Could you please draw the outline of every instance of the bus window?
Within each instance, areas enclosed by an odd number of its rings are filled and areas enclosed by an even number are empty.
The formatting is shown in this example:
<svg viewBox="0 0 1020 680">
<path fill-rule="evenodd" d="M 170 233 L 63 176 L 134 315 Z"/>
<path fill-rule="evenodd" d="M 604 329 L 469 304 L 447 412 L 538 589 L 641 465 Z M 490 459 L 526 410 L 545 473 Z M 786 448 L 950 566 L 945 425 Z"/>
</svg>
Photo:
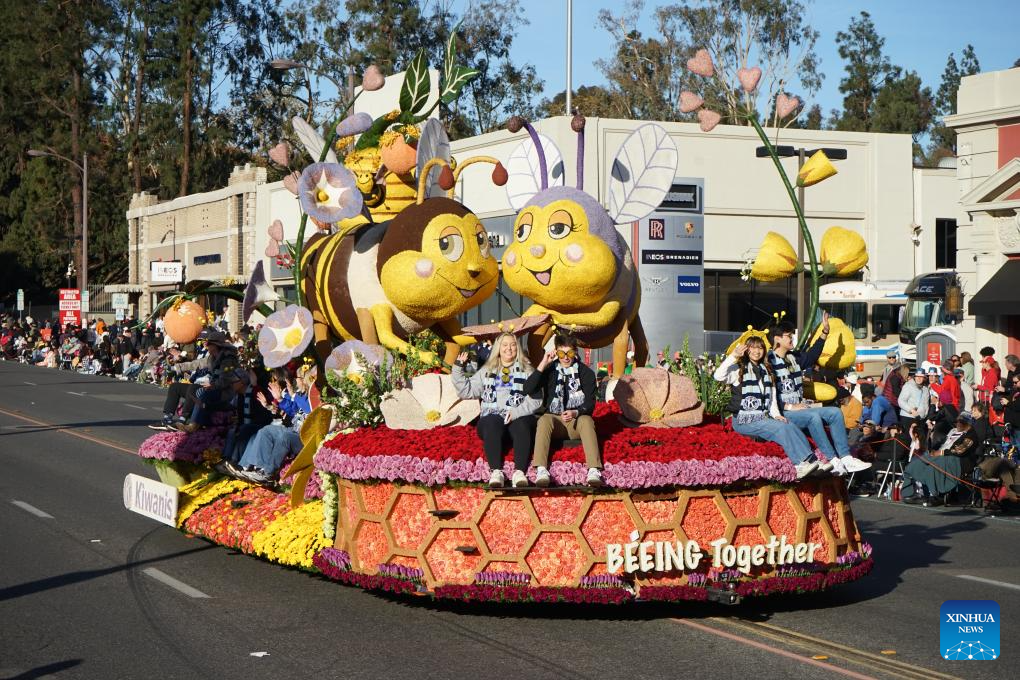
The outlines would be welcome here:
<svg viewBox="0 0 1020 680">
<path fill-rule="evenodd" d="M 900 304 L 874 304 L 872 308 L 872 326 L 874 335 L 878 336 L 889 335 L 898 335 L 899 331 L 899 323 L 903 311 L 904 305 Z M 885 333 L 879 333 L 878 327 L 880 322 Z"/>
<path fill-rule="evenodd" d="M 820 305 L 822 309 L 828 312 L 832 316 L 841 319 L 852 331 L 855 339 L 863 339 L 867 337 L 867 305 L 863 302 L 825 302 Z"/>
</svg>

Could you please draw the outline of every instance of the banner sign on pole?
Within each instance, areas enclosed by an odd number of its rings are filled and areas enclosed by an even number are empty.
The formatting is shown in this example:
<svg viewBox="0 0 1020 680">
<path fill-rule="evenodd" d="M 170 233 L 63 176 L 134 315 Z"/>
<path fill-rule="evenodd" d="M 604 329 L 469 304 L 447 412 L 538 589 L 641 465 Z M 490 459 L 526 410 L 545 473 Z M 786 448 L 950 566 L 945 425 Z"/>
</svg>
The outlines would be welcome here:
<svg viewBox="0 0 1020 680">
<path fill-rule="evenodd" d="M 123 489 L 123 498 L 125 507 L 129 510 L 171 526 L 176 526 L 176 520 L 178 505 L 178 491 L 176 487 L 145 477 L 131 473 L 125 477 Z"/>
<path fill-rule="evenodd" d="M 128 293 L 111 293 L 111 306 L 115 309 L 127 309 L 129 304 L 129 297 Z"/>
<path fill-rule="evenodd" d="M 16 307 L 19 312 L 24 310 L 24 289 L 17 289 L 17 303 Z"/>
<path fill-rule="evenodd" d="M 81 296 L 81 312 L 85 314 L 89 313 L 90 309 L 90 294 L 88 290 L 83 290 Z"/>
<path fill-rule="evenodd" d="M 66 289 L 59 289 L 58 298 L 59 320 L 61 328 L 69 324 L 77 326 L 81 326 L 81 291 L 78 289 L 64 288 Z"/>
</svg>

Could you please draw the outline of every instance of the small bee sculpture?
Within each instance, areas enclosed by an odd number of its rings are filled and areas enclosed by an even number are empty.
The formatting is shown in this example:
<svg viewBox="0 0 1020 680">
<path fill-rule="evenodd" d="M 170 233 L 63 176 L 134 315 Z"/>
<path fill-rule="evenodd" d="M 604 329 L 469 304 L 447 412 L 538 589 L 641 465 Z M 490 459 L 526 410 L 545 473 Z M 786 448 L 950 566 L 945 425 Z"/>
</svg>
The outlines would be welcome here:
<svg viewBox="0 0 1020 680">
<path fill-rule="evenodd" d="M 502 263 L 503 278 L 512 290 L 535 301 L 524 316 L 549 314 L 553 323 L 539 326 L 529 338 L 529 353 L 536 362 L 556 327 L 573 333 L 582 345 L 595 348 L 613 344 L 613 376 L 618 377 L 624 373 L 629 342 L 633 339 L 635 364 L 643 367 L 649 352 L 639 315 L 640 283 L 630 250 L 615 226 L 638 221 L 656 209 L 674 180 L 678 157 L 676 147 L 664 129 L 651 123 L 641 126 L 626 139 L 615 158 L 607 189 L 609 211 L 583 189 L 584 117 L 575 115 L 570 125 L 578 135 L 577 187 L 550 186 L 550 177 L 562 183 L 563 175 L 559 152 L 552 141 L 538 134 L 528 122 L 514 116 L 507 126 L 512 133 L 525 127 L 530 137 L 515 150 L 508 161 L 509 181 L 506 187 L 511 206 L 517 211 L 513 240 L 504 253 Z"/>
<path fill-rule="evenodd" d="M 444 159 L 430 159 L 420 175 L 416 201 L 390 220 L 362 225 L 351 230 L 313 236 L 306 245 L 303 257 L 303 292 L 313 316 L 316 349 L 320 356 L 328 356 L 337 338 L 377 343 L 403 354 L 410 352 L 409 335 L 431 328 L 446 342 L 445 362 L 452 364 L 461 347 L 475 341 L 462 333 L 458 317 L 491 297 L 498 284 L 498 264 L 490 249 L 488 234 L 478 218 L 467 207 L 451 198 L 459 172 L 476 162 L 495 163 L 494 182 L 505 181 L 505 171 L 495 158 L 475 157 L 463 161 L 454 173 Z M 435 165 L 442 166 L 439 183 L 448 195 L 426 198 L 426 179 Z M 421 360 L 431 363 L 438 359 L 429 352 L 421 352 Z"/>
</svg>

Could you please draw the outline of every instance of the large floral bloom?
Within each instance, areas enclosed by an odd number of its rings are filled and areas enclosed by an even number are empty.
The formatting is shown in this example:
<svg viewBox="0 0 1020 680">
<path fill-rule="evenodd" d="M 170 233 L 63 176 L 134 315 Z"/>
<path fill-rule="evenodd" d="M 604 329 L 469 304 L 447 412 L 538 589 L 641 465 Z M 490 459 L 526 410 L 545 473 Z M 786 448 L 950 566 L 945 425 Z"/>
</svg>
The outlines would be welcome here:
<svg viewBox="0 0 1020 680">
<path fill-rule="evenodd" d="M 458 397 L 450 376 L 445 374 L 426 374 L 413 377 L 410 388 L 393 391 L 384 396 L 380 406 L 387 427 L 391 429 L 408 430 L 419 430 L 451 425 L 465 425 L 480 416 L 480 406 L 478 400 L 462 400 Z"/>
<path fill-rule="evenodd" d="M 363 199 L 361 193 L 357 190 L 355 177 L 347 168 L 337 163 L 314 163 L 303 170 L 298 183 L 298 195 L 302 209 L 312 218 L 326 224 L 332 224 L 358 215 L 362 211 Z"/>
<path fill-rule="evenodd" d="M 368 344 L 358 340 L 349 340 L 336 347 L 325 361 L 324 367 L 327 372 L 333 371 L 342 377 L 346 376 L 358 383 L 361 376 L 368 368 L 377 366 L 381 363 L 386 351 L 381 345 Z"/>
<path fill-rule="evenodd" d="M 863 237 L 856 232 L 837 226 L 832 226 L 823 235 L 819 255 L 826 275 L 849 276 L 859 271 L 868 263 L 869 257 Z"/>
<path fill-rule="evenodd" d="M 638 367 L 630 374 L 622 377 L 614 391 L 614 399 L 619 402 L 625 423 L 629 425 L 644 425 L 652 427 L 683 427 L 700 424 L 703 418 L 704 408 L 690 379 L 659 368 L 648 368 Z"/>
<path fill-rule="evenodd" d="M 284 365 L 294 358 L 299 357 L 312 340 L 313 330 L 313 320 L 311 312 L 306 308 L 295 305 L 289 305 L 285 309 L 275 312 L 268 317 L 259 333 L 258 346 L 267 368 L 276 368 Z"/>
<path fill-rule="evenodd" d="M 797 182 L 797 186 L 806 187 L 816 184 L 834 175 L 838 172 L 827 156 L 822 150 L 819 150 L 807 160 L 798 173 Z"/>
<path fill-rule="evenodd" d="M 787 278 L 797 271 L 798 265 L 797 255 L 790 243 L 778 233 L 769 231 L 766 236 L 759 250 L 758 256 L 754 262 L 750 271 L 750 277 L 763 282 L 772 282 Z"/>
</svg>

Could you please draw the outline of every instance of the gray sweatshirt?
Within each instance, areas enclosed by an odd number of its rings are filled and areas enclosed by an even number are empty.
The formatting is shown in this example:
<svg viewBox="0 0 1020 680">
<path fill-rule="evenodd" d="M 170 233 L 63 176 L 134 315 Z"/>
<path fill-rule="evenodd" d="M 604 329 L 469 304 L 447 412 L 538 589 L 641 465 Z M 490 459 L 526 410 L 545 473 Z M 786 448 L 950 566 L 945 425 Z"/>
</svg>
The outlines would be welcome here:
<svg viewBox="0 0 1020 680">
<path fill-rule="evenodd" d="M 520 403 L 514 407 L 508 404 L 514 392 L 515 381 L 520 387 L 524 380 L 512 381 L 510 386 L 505 388 L 499 385 L 499 380 L 481 370 L 468 377 L 462 367 L 455 364 L 452 369 L 451 377 L 460 399 L 479 399 L 481 403 L 481 416 L 494 415 L 504 416 L 508 411 L 514 419 L 533 414 L 542 406 L 541 400 L 518 392 L 516 393 Z M 489 389 L 494 382 L 497 389 Z"/>
</svg>

